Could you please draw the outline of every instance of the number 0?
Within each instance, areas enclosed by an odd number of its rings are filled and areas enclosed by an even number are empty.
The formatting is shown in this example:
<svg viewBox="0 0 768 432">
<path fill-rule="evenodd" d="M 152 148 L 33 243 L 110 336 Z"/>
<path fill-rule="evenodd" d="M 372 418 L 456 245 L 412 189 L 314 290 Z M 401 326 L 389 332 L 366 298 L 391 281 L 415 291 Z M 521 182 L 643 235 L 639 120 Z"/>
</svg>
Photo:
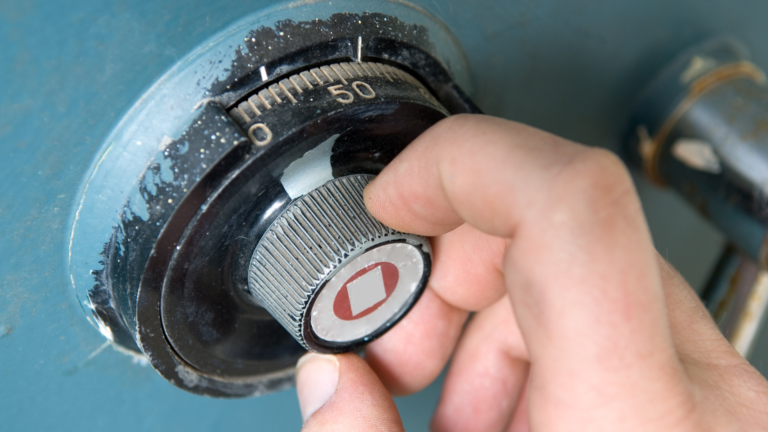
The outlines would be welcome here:
<svg viewBox="0 0 768 432">
<path fill-rule="evenodd" d="M 272 139 L 273 135 L 270 129 L 263 123 L 258 123 L 251 126 L 248 131 L 248 135 L 251 140 L 258 146 L 263 146 L 269 143 Z M 257 137 L 257 134 L 260 130 L 259 137 Z"/>
<path fill-rule="evenodd" d="M 360 96 L 366 99 L 373 99 L 376 95 L 374 91 L 367 83 L 357 81 L 352 83 L 352 87 L 355 92 Z M 365 90 L 365 92 L 361 91 L 360 87 L 363 87 Z"/>
</svg>

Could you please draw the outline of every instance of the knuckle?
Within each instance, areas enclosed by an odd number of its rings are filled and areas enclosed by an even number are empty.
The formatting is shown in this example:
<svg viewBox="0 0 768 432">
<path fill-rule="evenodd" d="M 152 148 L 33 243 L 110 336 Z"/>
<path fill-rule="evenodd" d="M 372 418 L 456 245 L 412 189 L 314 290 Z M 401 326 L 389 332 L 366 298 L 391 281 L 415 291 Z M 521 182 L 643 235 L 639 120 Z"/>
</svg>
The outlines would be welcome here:
<svg viewBox="0 0 768 432">
<path fill-rule="evenodd" d="M 614 154 L 607 150 L 596 148 L 589 148 L 580 153 L 571 160 L 564 169 L 565 172 L 562 179 L 566 189 L 565 193 L 569 201 L 576 200 L 582 205 L 586 205 L 593 209 L 596 215 L 602 210 L 630 205 L 633 209 L 639 205 L 634 187 L 634 184 L 624 163 Z"/>
</svg>

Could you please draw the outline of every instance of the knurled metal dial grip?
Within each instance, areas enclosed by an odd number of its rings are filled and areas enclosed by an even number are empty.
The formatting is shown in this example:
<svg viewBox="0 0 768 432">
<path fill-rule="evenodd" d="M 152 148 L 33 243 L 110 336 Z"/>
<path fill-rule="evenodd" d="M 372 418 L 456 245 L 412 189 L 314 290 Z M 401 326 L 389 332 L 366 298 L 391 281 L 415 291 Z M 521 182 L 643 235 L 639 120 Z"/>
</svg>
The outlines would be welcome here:
<svg viewBox="0 0 768 432">
<path fill-rule="evenodd" d="M 363 190 L 374 175 L 351 175 L 332 180 L 294 201 L 272 224 L 258 243 L 251 258 L 248 279 L 248 289 L 257 302 L 270 312 L 294 338 L 307 348 L 323 352 L 348 351 L 352 346 L 365 343 L 382 334 L 405 314 L 422 292 L 431 267 L 431 253 L 428 240 L 419 236 L 398 232 L 377 221 L 366 209 L 363 200 Z"/>
</svg>

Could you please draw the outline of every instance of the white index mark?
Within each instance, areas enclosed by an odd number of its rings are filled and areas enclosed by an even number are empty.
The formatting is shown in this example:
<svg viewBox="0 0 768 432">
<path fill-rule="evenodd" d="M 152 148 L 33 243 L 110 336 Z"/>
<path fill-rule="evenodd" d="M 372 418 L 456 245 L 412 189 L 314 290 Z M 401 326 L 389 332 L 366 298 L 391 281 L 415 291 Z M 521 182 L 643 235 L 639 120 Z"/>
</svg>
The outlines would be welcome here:
<svg viewBox="0 0 768 432">
<path fill-rule="evenodd" d="M 267 72 L 265 66 L 261 66 L 259 69 L 261 76 L 263 82 L 265 82 L 269 79 L 268 78 Z"/>
<path fill-rule="evenodd" d="M 292 162 L 284 171 L 280 179 L 285 190 L 292 199 L 295 199 L 306 194 L 334 178 L 331 163 L 331 156 L 334 143 L 341 134 L 335 134 L 325 141 L 313 149 L 308 151 L 300 158 Z"/>
<path fill-rule="evenodd" d="M 357 62 L 360 63 L 361 61 L 362 40 L 362 35 L 358 37 L 357 56 Z"/>
<path fill-rule="evenodd" d="M 347 285 L 348 294 L 353 317 L 386 298 L 386 294 L 381 267 L 377 267 Z"/>
</svg>

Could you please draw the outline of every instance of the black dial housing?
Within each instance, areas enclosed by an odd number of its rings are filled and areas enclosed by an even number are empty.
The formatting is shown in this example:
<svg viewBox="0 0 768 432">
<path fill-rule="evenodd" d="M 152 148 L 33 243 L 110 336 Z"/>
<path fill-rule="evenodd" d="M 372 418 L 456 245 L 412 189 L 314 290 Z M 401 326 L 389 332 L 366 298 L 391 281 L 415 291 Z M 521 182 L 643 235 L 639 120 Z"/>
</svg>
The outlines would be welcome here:
<svg viewBox="0 0 768 432">
<path fill-rule="evenodd" d="M 178 248 L 168 266 L 162 290 L 162 318 L 166 336 L 178 354 L 193 367 L 236 376 L 263 373 L 269 366 L 286 366 L 296 359 L 284 355 L 289 349 L 299 354 L 305 351 L 262 309 L 247 300 L 247 267 L 256 244 L 274 220 L 291 201 L 280 182 L 280 176 L 291 163 L 332 136 L 337 135 L 330 158 L 334 178 L 354 174 L 376 174 L 409 143 L 427 128 L 446 116 L 447 112 L 419 92 L 422 87 L 403 81 L 390 82 L 383 78 L 368 81 L 377 94 L 376 100 L 359 99 L 343 105 L 324 87 L 318 87 L 316 93 L 308 93 L 295 105 L 275 106 L 270 120 L 289 131 L 273 133 L 273 140 L 262 153 L 239 166 L 205 203 L 205 207 L 186 223 L 187 229 L 179 239 L 160 239 L 158 245 L 169 241 Z M 279 119 L 290 115 L 292 121 L 281 123 Z M 269 358 L 276 353 L 282 354 L 277 361 Z M 274 124 L 262 116 L 260 122 Z M 174 214 L 169 223 L 176 223 Z M 211 317 L 210 322 L 199 317 Z"/>
<path fill-rule="evenodd" d="M 195 117 L 184 131 L 160 146 L 164 162 L 150 162 L 139 181 L 138 192 L 147 203 L 147 215 L 140 215 L 127 202 L 120 224 L 104 247 L 102 269 L 93 272 L 98 283 L 88 295 L 95 315 L 118 345 L 144 354 L 161 375 L 184 390 L 216 397 L 242 397 L 276 390 L 292 383 L 294 363 L 306 351 L 248 292 L 248 265 L 257 243 L 273 222 L 296 198 L 282 181 L 287 168 L 321 144 L 334 141 L 327 158 L 332 178 L 377 173 L 424 130 L 452 113 L 479 111 L 451 80 L 445 68 L 425 50 L 423 33 L 400 28 L 396 18 L 388 17 L 396 34 L 414 34 L 415 39 L 397 39 L 379 35 L 354 49 L 357 31 L 347 33 L 349 37 L 322 42 L 323 30 L 303 40 L 293 39 L 289 50 L 282 50 L 267 63 L 271 72 L 252 70 L 236 79 L 232 77 L 211 87 L 211 97 L 197 104 Z M 332 22 L 342 30 L 345 22 L 363 23 L 387 18 L 382 15 L 338 14 Z M 301 25 L 320 28 L 329 23 L 311 22 Z"/>
</svg>

